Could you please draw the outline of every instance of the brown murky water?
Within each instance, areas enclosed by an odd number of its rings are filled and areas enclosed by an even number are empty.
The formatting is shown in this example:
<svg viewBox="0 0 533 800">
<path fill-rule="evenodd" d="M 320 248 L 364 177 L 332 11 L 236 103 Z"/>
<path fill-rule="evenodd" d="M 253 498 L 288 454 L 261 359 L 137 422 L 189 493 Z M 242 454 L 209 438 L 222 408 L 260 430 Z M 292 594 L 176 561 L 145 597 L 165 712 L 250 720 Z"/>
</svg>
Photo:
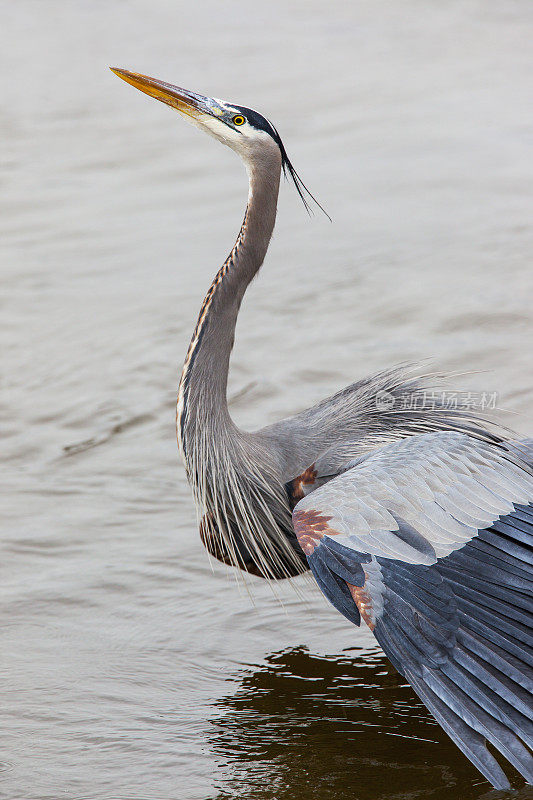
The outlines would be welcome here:
<svg viewBox="0 0 533 800">
<path fill-rule="evenodd" d="M 334 219 L 307 218 L 292 189 L 283 188 L 278 225 L 268 261 L 244 304 L 230 376 L 233 414 L 243 426 L 258 426 L 295 411 L 368 372 L 407 359 L 432 358 L 435 369 L 485 371 L 460 380 L 465 387 L 500 393 L 500 404 L 515 414 L 503 418 L 523 433 L 533 433 L 531 349 L 531 119 L 527 94 L 531 54 L 531 4 L 525 0 L 430 3 L 302 2 L 71 2 L 2 3 L 1 217 L 2 239 L 2 503 L 0 796 L 9 800 L 230 800 L 273 800 L 486 797 L 489 787 L 452 745 L 377 650 L 368 631 L 351 627 L 302 581 L 303 600 L 287 584 L 278 588 L 279 600 L 260 581 L 252 581 L 254 605 L 220 565 L 212 573 L 199 541 L 174 437 L 174 402 L 178 372 L 205 288 L 233 242 L 246 199 L 245 175 L 235 156 L 112 76 L 106 65 L 124 66 L 257 108 L 273 118 L 299 171 Z"/>
</svg>

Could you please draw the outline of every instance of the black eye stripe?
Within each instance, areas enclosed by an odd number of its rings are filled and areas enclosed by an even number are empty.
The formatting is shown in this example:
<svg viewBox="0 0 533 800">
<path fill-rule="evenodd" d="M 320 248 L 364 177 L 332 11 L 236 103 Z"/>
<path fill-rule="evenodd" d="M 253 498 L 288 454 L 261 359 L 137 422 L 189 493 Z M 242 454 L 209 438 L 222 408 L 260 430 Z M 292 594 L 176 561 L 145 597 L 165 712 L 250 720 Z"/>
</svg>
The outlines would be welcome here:
<svg viewBox="0 0 533 800">
<path fill-rule="evenodd" d="M 310 208 L 308 198 L 312 199 L 324 213 L 329 218 L 327 213 L 304 185 L 289 159 L 282 141 L 276 128 L 264 117 L 256 111 L 244 106 L 234 106 L 231 108 L 239 112 L 236 116 L 242 116 L 251 128 L 265 132 L 276 142 L 280 149 L 282 160 L 282 166 L 284 173 L 292 179 L 299 194 L 307 210 L 310 212 Z M 231 119 L 234 121 L 235 116 Z"/>
</svg>

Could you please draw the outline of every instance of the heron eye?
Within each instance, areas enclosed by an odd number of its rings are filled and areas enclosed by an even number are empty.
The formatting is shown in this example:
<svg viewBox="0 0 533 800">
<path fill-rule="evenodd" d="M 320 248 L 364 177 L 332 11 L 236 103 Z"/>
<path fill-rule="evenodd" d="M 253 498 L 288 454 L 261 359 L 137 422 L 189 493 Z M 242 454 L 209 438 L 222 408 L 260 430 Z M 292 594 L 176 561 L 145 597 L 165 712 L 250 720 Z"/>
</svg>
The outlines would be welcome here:
<svg viewBox="0 0 533 800">
<path fill-rule="evenodd" d="M 237 115 L 233 117 L 232 121 L 236 126 L 240 126 L 244 124 L 246 120 L 245 120 L 244 116 L 240 115 Z"/>
</svg>

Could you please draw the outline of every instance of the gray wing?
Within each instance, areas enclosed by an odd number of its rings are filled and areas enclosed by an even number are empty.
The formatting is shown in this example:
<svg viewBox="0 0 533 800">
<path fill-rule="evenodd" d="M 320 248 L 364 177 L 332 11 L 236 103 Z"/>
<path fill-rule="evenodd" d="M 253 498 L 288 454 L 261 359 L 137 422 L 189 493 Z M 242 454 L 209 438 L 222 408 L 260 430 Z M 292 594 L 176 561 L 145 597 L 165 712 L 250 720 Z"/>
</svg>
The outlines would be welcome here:
<svg viewBox="0 0 533 800">
<path fill-rule="evenodd" d="M 529 782 L 533 782 L 533 764 L 529 748 L 532 744 L 533 639 L 531 635 L 533 524 L 533 479 L 531 470 L 522 458 L 527 451 L 505 449 L 451 431 L 414 436 L 380 449 L 304 497 L 293 510 L 295 531 L 319 586 L 336 608 L 357 625 L 362 615 L 395 667 L 404 675 L 444 729 L 497 789 L 510 786 L 499 764 L 485 747 L 488 739 Z"/>
</svg>

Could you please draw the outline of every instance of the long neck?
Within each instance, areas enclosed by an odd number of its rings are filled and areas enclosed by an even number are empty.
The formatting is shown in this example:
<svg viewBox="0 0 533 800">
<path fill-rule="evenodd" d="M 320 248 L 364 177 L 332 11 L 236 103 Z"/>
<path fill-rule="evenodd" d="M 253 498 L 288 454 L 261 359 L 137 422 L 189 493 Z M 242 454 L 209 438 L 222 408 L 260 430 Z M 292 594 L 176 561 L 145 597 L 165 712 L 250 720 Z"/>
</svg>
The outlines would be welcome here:
<svg viewBox="0 0 533 800">
<path fill-rule="evenodd" d="M 182 372 L 179 389 L 177 411 L 177 430 L 180 449 L 186 461 L 191 437 L 196 437 L 207 430 L 214 436 L 224 427 L 232 427 L 227 406 L 227 379 L 237 317 L 241 302 L 247 287 L 260 268 L 266 255 L 275 222 L 281 167 L 281 160 L 277 153 L 269 157 L 248 165 L 249 185 L 248 201 L 242 225 L 233 249 L 215 277 L 203 302 Z"/>
</svg>

